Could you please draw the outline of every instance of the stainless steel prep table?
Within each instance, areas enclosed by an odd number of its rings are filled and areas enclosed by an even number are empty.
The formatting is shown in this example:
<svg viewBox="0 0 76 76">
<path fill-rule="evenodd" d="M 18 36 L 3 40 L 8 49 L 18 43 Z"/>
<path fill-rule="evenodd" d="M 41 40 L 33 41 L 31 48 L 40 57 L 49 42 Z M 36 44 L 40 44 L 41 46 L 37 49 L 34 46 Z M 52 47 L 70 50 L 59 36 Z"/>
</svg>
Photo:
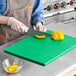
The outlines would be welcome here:
<svg viewBox="0 0 76 76">
<path fill-rule="evenodd" d="M 21 71 L 20 73 L 16 74 L 7 74 L 4 70 L 2 66 L 2 60 L 9 57 L 15 57 L 10 55 L 9 55 L 5 53 L 4 52 L 3 50 L 7 47 L 13 44 L 14 43 L 15 43 L 26 37 L 27 36 L 24 36 L 8 43 L 1 46 L 0 47 L 0 76 L 54 76 L 60 72 L 61 72 L 66 69 L 72 65 L 76 63 L 76 48 L 67 53 L 61 57 L 54 61 L 48 65 L 44 67 L 34 63 L 24 60 L 22 60 L 26 63 L 24 63 L 24 67 Z M 61 30 L 66 34 L 71 36 L 76 37 L 76 22 L 68 24 L 58 23 L 49 23 L 47 26 L 47 28 L 54 31 L 57 30 Z"/>
</svg>

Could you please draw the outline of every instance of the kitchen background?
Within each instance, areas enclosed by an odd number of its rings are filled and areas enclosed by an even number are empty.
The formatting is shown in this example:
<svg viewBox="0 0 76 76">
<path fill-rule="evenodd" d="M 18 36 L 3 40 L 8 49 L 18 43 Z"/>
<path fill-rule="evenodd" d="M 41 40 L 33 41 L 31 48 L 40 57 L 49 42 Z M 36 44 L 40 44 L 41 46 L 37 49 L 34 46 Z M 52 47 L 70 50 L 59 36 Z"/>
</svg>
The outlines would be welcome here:
<svg viewBox="0 0 76 76">
<path fill-rule="evenodd" d="M 76 10 L 75 12 L 76 8 L 76 0 L 42 0 L 43 5 L 44 7 L 44 11 L 45 23 L 48 24 L 51 22 L 57 22 L 70 23 L 76 21 Z"/>
</svg>

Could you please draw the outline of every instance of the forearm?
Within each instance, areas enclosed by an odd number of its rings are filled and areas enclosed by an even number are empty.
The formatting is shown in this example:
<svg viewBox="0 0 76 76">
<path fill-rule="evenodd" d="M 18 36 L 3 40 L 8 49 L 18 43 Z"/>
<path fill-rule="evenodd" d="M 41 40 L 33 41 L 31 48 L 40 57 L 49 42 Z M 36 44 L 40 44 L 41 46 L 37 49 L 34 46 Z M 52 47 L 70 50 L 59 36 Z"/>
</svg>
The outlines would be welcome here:
<svg viewBox="0 0 76 76">
<path fill-rule="evenodd" d="M 27 26 L 21 22 L 13 17 L 1 16 L 0 17 L 0 24 L 7 24 L 5 25 L 10 26 L 10 28 L 16 31 L 21 32 L 27 32 L 28 28 L 29 27 L 25 27 Z"/>
<path fill-rule="evenodd" d="M 9 19 L 9 17 L 5 16 L 0 16 L 0 24 L 7 24 Z"/>
</svg>

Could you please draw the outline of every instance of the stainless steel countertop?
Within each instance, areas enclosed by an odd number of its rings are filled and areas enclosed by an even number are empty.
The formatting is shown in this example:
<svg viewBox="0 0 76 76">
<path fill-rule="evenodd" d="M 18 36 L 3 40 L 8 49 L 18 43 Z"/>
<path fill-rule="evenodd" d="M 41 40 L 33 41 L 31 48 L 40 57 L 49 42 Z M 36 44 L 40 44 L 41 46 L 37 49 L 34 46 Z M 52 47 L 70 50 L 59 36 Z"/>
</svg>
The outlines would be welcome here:
<svg viewBox="0 0 76 76">
<path fill-rule="evenodd" d="M 44 67 L 34 63 L 24 60 L 22 60 L 26 63 L 24 63 L 24 67 L 21 71 L 20 73 L 14 74 L 7 74 L 4 70 L 2 66 L 2 62 L 4 58 L 5 59 L 9 57 L 15 57 L 5 53 L 4 52 L 3 50 L 7 47 L 13 44 L 14 43 L 15 43 L 26 37 L 27 36 L 24 36 L 20 38 L 8 43 L 4 45 L 0 46 L 0 76 L 54 76 L 59 73 L 66 69 L 72 65 L 76 63 L 76 48 L 67 53 L 59 58 L 48 65 Z M 76 37 L 76 22 L 74 23 L 67 24 L 59 23 L 51 23 L 47 25 L 47 27 L 49 30 L 53 30 L 53 31 L 57 30 L 61 30 L 62 31 L 66 34 L 71 36 Z"/>
</svg>

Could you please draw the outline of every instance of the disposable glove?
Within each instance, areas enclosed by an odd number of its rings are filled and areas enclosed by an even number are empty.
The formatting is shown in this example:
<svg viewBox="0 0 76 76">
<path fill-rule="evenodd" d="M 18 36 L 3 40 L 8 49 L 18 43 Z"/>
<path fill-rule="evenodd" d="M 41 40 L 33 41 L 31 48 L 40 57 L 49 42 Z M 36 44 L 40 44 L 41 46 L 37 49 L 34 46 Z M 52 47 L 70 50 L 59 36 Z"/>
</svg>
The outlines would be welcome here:
<svg viewBox="0 0 76 76">
<path fill-rule="evenodd" d="M 13 17 L 10 17 L 8 21 L 8 24 L 6 24 L 12 28 L 10 29 L 12 29 L 19 32 L 27 32 L 28 28 L 27 26 L 18 20 Z"/>
<path fill-rule="evenodd" d="M 46 30 L 48 29 L 44 26 L 43 26 L 41 22 L 37 22 L 36 25 L 36 30 L 44 32 L 48 31 Z"/>
</svg>

